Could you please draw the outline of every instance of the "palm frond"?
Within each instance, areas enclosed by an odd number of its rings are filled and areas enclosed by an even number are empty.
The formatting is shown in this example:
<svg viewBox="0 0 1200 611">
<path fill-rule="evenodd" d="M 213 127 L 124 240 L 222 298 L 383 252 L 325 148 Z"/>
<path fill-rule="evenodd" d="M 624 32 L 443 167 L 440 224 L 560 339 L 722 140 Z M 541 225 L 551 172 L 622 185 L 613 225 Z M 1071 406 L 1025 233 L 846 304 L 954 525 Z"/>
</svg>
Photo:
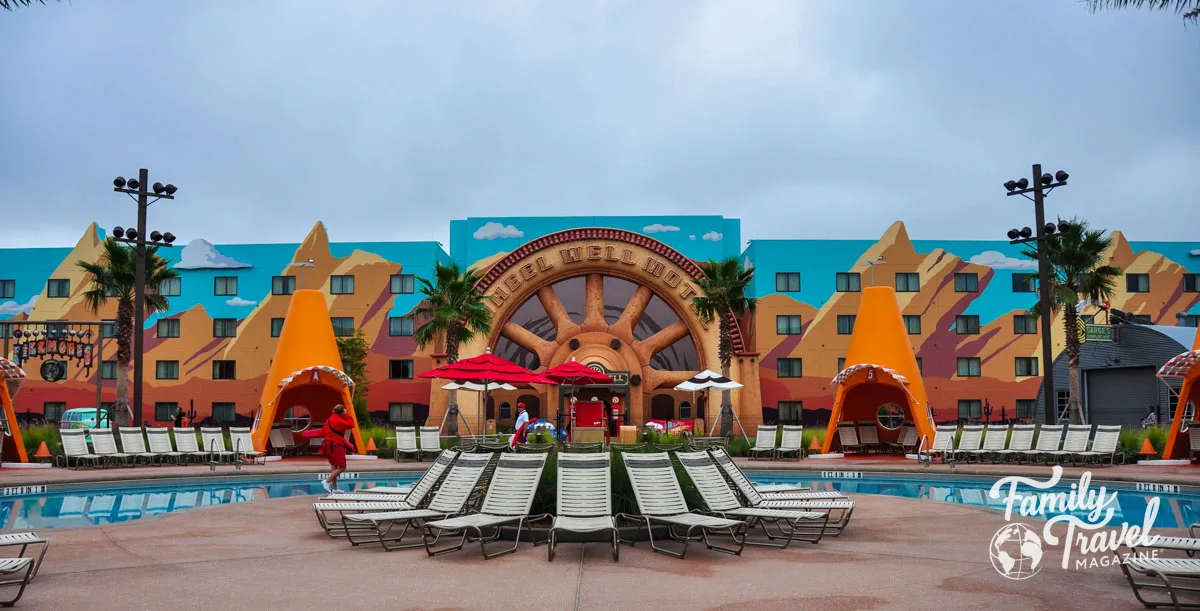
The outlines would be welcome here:
<svg viewBox="0 0 1200 611">
<path fill-rule="evenodd" d="M 1104 10 L 1143 9 L 1158 11 L 1164 11 L 1171 10 L 1177 14 L 1188 12 L 1200 6 L 1200 0 L 1082 0 L 1088 3 L 1093 12 Z"/>
<path fill-rule="evenodd" d="M 13 8 L 30 6 L 35 1 L 40 4 L 45 5 L 47 1 L 43 0 L 0 0 L 0 8 L 11 11 Z"/>
<path fill-rule="evenodd" d="M 418 277 L 419 291 L 425 297 L 413 312 L 413 318 L 424 321 L 413 333 L 414 341 L 423 349 L 441 336 L 458 345 L 468 342 L 477 337 L 491 334 L 491 311 L 487 306 L 488 297 L 479 288 L 478 283 L 481 276 L 477 270 L 469 269 L 463 271 L 454 263 L 447 265 L 437 262 L 435 266 L 433 280 Z"/>
</svg>

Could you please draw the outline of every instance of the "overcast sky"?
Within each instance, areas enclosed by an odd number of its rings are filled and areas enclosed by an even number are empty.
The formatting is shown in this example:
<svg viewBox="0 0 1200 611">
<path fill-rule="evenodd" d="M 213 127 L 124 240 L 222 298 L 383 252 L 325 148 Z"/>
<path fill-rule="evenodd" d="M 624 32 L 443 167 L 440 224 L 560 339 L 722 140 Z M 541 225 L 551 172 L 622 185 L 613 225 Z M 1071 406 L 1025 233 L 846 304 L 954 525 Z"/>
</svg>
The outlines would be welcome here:
<svg viewBox="0 0 1200 611">
<path fill-rule="evenodd" d="M 1000 183 L 1029 173 L 1032 162 L 1071 172 L 1071 184 L 1048 199 L 1050 215 L 1086 214 L 1095 225 L 1122 230 L 1133 240 L 1200 240 L 1200 28 L 1185 28 L 1173 13 L 1125 12 L 1092 14 L 1078 0 L 974 1 L 520 1 L 504 2 L 75 0 L 0 12 L 0 154 L 1 246 L 70 246 L 92 219 L 107 227 L 134 222 L 135 206 L 110 190 L 111 179 L 149 166 L 152 179 L 179 185 L 178 199 L 151 208 L 151 227 L 218 243 L 299 241 L 316 220 L 324 220 L 335 241 L 448 239 L 448 220 L 467 216 L 613 214 L 720 214 L 743 219 L 743 238 L 876 238 L 895 218 L 905 220 L 913 238 L 995 239 L 1013 225 L 1032 224 L 1032 205 L 1005 195 Z"/>
</svg>

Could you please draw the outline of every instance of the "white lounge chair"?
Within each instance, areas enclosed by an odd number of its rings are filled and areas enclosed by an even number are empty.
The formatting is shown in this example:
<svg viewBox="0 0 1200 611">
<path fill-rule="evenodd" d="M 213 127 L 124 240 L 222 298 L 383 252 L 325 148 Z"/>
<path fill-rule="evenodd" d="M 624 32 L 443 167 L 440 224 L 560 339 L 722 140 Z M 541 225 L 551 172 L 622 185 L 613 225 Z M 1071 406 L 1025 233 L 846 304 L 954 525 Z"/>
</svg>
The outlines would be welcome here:
<svg viewBox="0 0 1200 611">
<path fill-rule="evenodd" d="M 622 519 L 638 523 L 634 538 L 626 543 L 634 546 L 638 535 L 644 526 L 648 534 L 652 550 L 680 558 L 685 558 L 688 545 L 691 541 L 700 540 L 711 550 L 740 555 L 745 547 L 746 522 L 690 512 L 667 453 L 651 453 L 643 454 L 621 453 L 639 510 L 640 514 L 618 514 L 618 522 Z M 682 550 L 677 552 L 657 545 L 654 538 L 654 527 L 656 523 L 666 525 L 669 538 L 683 543 Z M 709 539 L 709 532 L 723 532 L 732 537 L 736 547 L 726 547 L 713 544 Z M 683 533 L 676 532 L 677 527 L 685 529 Z"/>
<path fill-rule="evenodd" d="M 926 450 L 931 457 L 940 456 L 944 459 L 948 455 L 952 455 L 955 449 L 955 438 L 957 431 L 957 427 L 953 425 L 941 425 L 936 427 L 934 436 Z"/>
<path fill-rule="evenodd" d="M 321 500 L 331 502 L 360 501 L 371 502 L 383 502 L 402 501 L 408 504 L 410 508 L 417 508 L 460 454 L 454 450 L 444 450 L 430 468 L 426 470 L 414 485 L 409 487 L 380 487 L 370 488 L 360 492 L 348 493 L 338 493 L 326 496 Z"/>
<path fill-rule="evenodd" d="M 32 558 L 5 558 L 0 560 L 0 587 L 13 586 L 18 586 L 17 594 L 10 599 L 0 601 L 0 606 L 11 607 L 19 600 L 31 580 L 35 565 Z"/>
<path fill-rule="evenodd" d="M 428 545 L 422 536 L 422 541 L 414 543 L 403 543 L 404 537 L 413 526 L 419 530 L 425 521 L 449 518 L 464 513 L 468 500 L 475 491 L 481 477 L 493 458 L 490 454 L 469 454 L 460 456 L 436 492 L 427 508 L 377 511 L 342 516 L 343 526 L 351 545 L 378 543 L 387 551 Z M 400 534 L 393 536 L 392 532 L 397 526 L 402 527 Z"/>
<path fill-rule="evenodd" d="M 869 451 L 872 449 L 881 450 L 883 446 L 879 439 L 877 426 L 875 421 L 871 420 L 864 420 L 856 422 L 859 438 L 859 442 L 865 451 Z"/>
<path fill-rule="evenodd" d="M 149 448 L 149 452 L 157 457 L 160 464 L 167 459 L 171 459 L 174 462 L 179 462 L 185 455 L 181 452 L 173 451 L 169 430 L 165 427 L 146 427 L 146 438 Z"/>
<path fill-rule="evenodd" d="M 1025 454 L 1032 463 L 1039 456 L 1048 456 L 1055 452 L 1059 451 L 1062 441 L 1063 425 L 1041 425 L 1037 434 L 1036 447 Z"/>
<path fill-rule="evenodd" d="M 20 549 L 17 554 L 17 558 L 24 558 L 26 552 L 30 546 L 37 546 L 40 550 L 35 560 L 29 580 L 31 580 L 36 577 L 49 546 L 50 540 L 40 536 L 35 532 L 29 531 L 17 533 L 0 534 L 0 547 L 15 547 L 19 545 Z"/>
<path fill-rule="evenodd" d="M 820 511 L 830 513 L 830 522 L 825 525 L 824 531 L 838 536 L 845 530 L 855 506 L 854 502 L 847 499 L 836 492 L 792 492 L 760 493 L 737 467 L 727 454 L 713 452 L 713 458 L 741 494 L 748 506 L 778 509 L 790 509 L 806 511 Z M 837 519 L 833 518 L 833 512 L 837 512 Z"/>
<path fill-rule="evenodd" d="M 505 454 L 500 456 L 498 464 L 488 485 L 482 506 L 479 512 L 424 523 L 422 530 L 427 554 L 433 556 L 461 550 L 467 542 L 469 537 L 480 542 L 483 558 L 488 559 L 515 552 L 518 548 L 525 523 L 544 516 L 529 516 L 546 461 L 547 454 Z M 517 527 L 513 545 L 492 553 L 488 553 L 487 544 L 500 538 L 503 526 L 514 523 Z M 444 534 L 462 533 L 457 545 L 437 549 L 433 547 Z M 494 530 L 493 534 L 485 534 L 485 530 Z"/>
<path fill-rule="evenodd" d="M 421 456 L 421 453 L 417 443 L 417 435 L 415 427 L 405 427 L 395 426 L 396 439 L 395 458 L 398 463 L 402 457 L 411 455 L 419 460 Z"/>
<path fill-rule="evenodd" d="M 753 459 L 764 455 L 768 458 L 774 458 L 776 447 L 776 439 L 778 427 L 773 425 L 760 425 L 758 427 L 754 446 L 749 449 L 749 457 Z"/>
<path fill-rule="evenodd" d="M 795 425 L 783 425 L 780 446 L 776 449 L 775 454 L 776 458 L 781 458 L 785 456 L 791 455 L 798 459 L 802 458 L 804 450 L 803 445 L 803 434 L 804 430 L 803 426 Z"/>
<path fill-rule="evenodd" d="M 1063 442 L 1061 449 L 1048 452 L 1044 454 L 1047 458 L 1053 458 L 1055 462 L 1060 463 L 1067 459 L 1074 460 L 1077 455 L 1087 450 L 1089 438 L 1091 437 L 1091 425 L 1068 425 L 1066 436 Z"/>
<path fill-rule="evenodd" d="M 700 494 L 709 512 L 723 518 L 747 520 L 747 528 L 761 526 L 769 541 L 783 539 L 782 543 L 776 543 L 746 540 L 746 544 L 786 548 L 793 541 L 797 540 L 817 543 L 821 538 L 829 518 L 828 513 L 747 507 L 743 506 L 729 486 L 708 453 L 701 452 L 677 452 L 676 456 Z M 768 527 L 768 523 L 773 524 L 779 532 L 774 535 Z M 788 525 L 787 531 L 780 527 L 780 521 Z"/>
<path fill-rule="evenodd" d="M 62 456 L 62 464 L 67 468 L 71 468 L 71 462 L 75 461 L 75 468 L 79 468 L 83 464 L 99 465 L 100 456 L 91 452 L 88 447 L 86 432 L 78 429 L 74 430 L 63 429 L 59 431 L 64 454 Z"/>
<path fill-rule="evenodd" d="M 195 427 L 175 427 L 172 432 L 177 450 L 185 456 L 197 460 L 210 460 L 211 456 L 210 452 L 200 449 L 197 439 Z"/>
<path fill-rule="evenodd" d="M 957 446 L 950 455 L 956 460 L 961 456 L 965 457 L 981 449 L 983 430 L 983 425 L 967 425 L 962 427 L 962 432 L 959 438 Z"/>
<path fill-rule="evenodd" d="M 914 451 L 919 443 L 919 438 L 916 427 L 911 423 L 906 423 L 902 428 L 896 442 L 886 442 L 886 445 L 893 451 L 899 454 L 904 454 L 910 451 Z"/>
<path fill-rule="evenodd" d="M 985 457 L 990 456 L 994 456 L 996 452 L 1003 450 L 1006 446 L 1010 429 L 1008 425 L 997 424 L 993 425 L 990 424 L 985 427 L 982 446 L 976 450 L 964 450 L 965 454 L 969 459 L 973 458 L 982 462 Z"/>
<path fill-rule="evenodd" d="M 440 427 L 424 426 L 420 428 L 420 451 L 418 456 L 430 455 L 437 456 L 441 451 Z"/>
<path fill-rule="evenodd" d="M 853 422 L 840 422 L 837 427 L 838 437 L 843 453 L 850 453 L 853 451 L 862 451 L 863 447 L 859 440 L 857 429 Z"/>
<path fill-rule="evenodd" d="M 619 530 L 612 512 L 611 491 L 611 453 L 602 453 L 559 454 L 557 462 L 557 509 L 548 536 L 548 560 L 553 562 L 559 532 L 580 533 L 600 533 L 607 532 L 611 534 L 613 561 L 619 561 Z"/>
<path fill-rule="evenodd" d="M 1121 425 L 1098 425 L 1091 443 L 1091 447 L 1088 451 L 1076 452 L 1075 457 L 1085 463 L 1090 459 L 1095 459 L 1095 464 L 1100 465 L 1106 456 L 1109 460 L 1109 466 L 1113 465 L 1116 461 Z M 1121 453 L 1121 462 L 1124 463 L 1124 455 Z"/>
<path fill-rule="evenodd" d="M 784 492 L 799 492 L 812 490 L 808 487 L 791 484 L 752 484 L 755 489 L 761 493 Z M 723 446 L 716 445 L 708 447 L 708 451 L 715 456 L 724 456 L 735 469 L 739 469 L 732 461 L 726 449 Z"/>
<path fill-rule="evenodd" d="M 1009 457 L 1013 457 L 1019 460 L 1021 456 L 1025 455 L 1031 450 L 1033 442 L 1034 432 L 1036 425 L 1030 424 L 1018 424 L 1012 426 L 1010 437 L 1006 448 L 992 452 L 992 456 L 994 460 L 1002 459 L 1007 462 Z"/>
<path fill-rule="evenodd" d="M 124 465 L 128 465 L 132 455 L 118 451 L 114 435 L 111 429 L 90 429 L 90 434 L 94 453 L 103 459 Z"/>
<path fill-rule="evenodd" d="M 1125 556 L 1121 561 L 1121 569 L 1129 583 L 1137 600 L 1148 608 L 1171 605 L 1176 609 L 1200 607 L 1197 603 L 1180 603 L 1178 593 L 1196 594 L 1200 592 L 1200 559 L 1188 558 L 1153 558 L 1136 555 Z M 1148 600 L 1142 596 L 1143 590 L 1165 590 L 1171 601 L 1159 600 Z M 1135 579 L 1133 572 L 1158 580 L 1151 582 L 1140 582 Z"/>
<path fill-rule="evenodd" d="M 160 455 L 147 451 L 143 434 L 142 429 L 138 427 L 118 427 L 118 432 L 120 437 L 123 452 L 129 455 L 135 462 L 139 460 L 148 464 L 152 464 L 157 460 L 161 459 Z"/>
<path fill-rule="evenodd" d="M 210 459 L 217 462 L 233 461 L 235 453 L 226 447 L 223 431 L 221 427 L 200 427 L 201 441 L 203 450 L 209 453 Z"/>
<path fill-rule="evenodd" d="M 265 456 L 265 452 L 255 450 L 250 427 L 230 427 L 229 430 L 231 441 L 235 454 L 253 463 L 259 462 L 259 459 Z"/>
</svg>

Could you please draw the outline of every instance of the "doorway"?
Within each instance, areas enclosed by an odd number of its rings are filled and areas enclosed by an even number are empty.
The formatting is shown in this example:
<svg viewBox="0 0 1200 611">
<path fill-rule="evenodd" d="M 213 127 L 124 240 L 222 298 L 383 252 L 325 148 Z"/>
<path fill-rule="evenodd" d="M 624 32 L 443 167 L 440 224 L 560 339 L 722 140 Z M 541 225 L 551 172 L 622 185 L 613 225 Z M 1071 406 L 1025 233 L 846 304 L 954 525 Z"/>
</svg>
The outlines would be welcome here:
<svg viewBox="0 0 1200 611">
<path fill-rule="evenodd" d="M 538 396 L 534 395 L 522 395 L 518 397 L 518 403 L 524 403 L 530 419 L 539 418 L 541 417 L 540 410 L 540 400 Z"/>
<path fill-rule="evenodd" d="M 669 395 L 661 394 L 653 397 L 651 401 L 651 408 L 650 412 L 652 420 L 672 420 L 675 416 L 674 398 Z"/>
</svg>

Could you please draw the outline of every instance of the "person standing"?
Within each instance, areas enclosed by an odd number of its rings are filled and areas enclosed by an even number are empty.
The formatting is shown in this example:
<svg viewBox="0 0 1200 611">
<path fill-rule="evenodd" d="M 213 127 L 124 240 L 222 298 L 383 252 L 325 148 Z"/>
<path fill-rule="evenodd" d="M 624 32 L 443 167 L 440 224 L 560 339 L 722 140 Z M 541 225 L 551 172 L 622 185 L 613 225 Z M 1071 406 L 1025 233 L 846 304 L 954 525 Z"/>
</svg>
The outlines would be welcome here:
<svg viewBox="0 0 1200 611">
<path fill-rule="evenodd" d="M 517 405 L 518 414 L 515 423 L 515 430 L 519 431 L 529 422 L 529 416 L 526 410 L 526 405 L 522 402 L 518 402 Z"/>
<path fill-rule="evenodd" d="M 331 468 L 331 472 L 321 483 L 328 494 L 337 489 L 338 478 L 347 468 L 347 452 L 353 452 L 357 449 L 346 439 L 346 435 L 354 426 L 353 421 L 349 418 L 343 405 L 339 404 L 334 406 L 333 412 L 322 428 L 311 432 L 307 431 L 302 435 L 309 438 L 321 437 L 323 441 L 319 453 L 326 456 Z"/>
<path fill-rule="evenodd" d="M 1147 410 L 1147 415 L 1140 421 L 1143 428 L 1158 425 L 1158 416 L 1154 405 L 1148 405 Z"/>
<path fill-rule="evenodd" d="M 179 407 L 174 417 L 174 427 L 177 428 L 184 426 L 185 413 L 182 407 Z"/>
</svg>

